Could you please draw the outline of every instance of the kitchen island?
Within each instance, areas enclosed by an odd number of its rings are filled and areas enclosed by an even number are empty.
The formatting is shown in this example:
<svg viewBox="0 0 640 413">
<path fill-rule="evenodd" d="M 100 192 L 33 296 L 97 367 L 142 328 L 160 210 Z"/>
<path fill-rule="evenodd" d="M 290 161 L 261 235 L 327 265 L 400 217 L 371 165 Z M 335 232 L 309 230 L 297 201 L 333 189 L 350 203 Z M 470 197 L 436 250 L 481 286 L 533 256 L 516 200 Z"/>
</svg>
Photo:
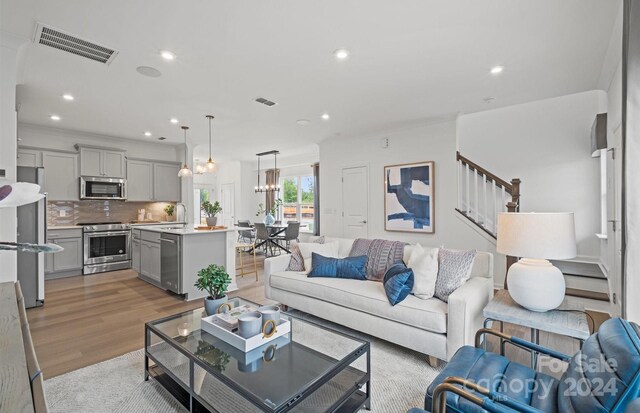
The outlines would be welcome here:
<svg viewBox="0 0 640 413">
<path fill-rule="evenodd" d="M 237 289 L 235 274 L 235 254 L 236 232 L 235 228 L 212 230 L 198 230 L 178 225 L 161 226 L 133 226 L 132 231 L 132 268 L 138 272 L 140 279 L 164 289 L 183 296 L 185 300 L 192 300 L 205 297 L 207 293 L 196 289 L 194 285 L 196 281 L 198 271 L 212 264 L 224 266 L 231 277 L 230 291 Z"/>
</svg>

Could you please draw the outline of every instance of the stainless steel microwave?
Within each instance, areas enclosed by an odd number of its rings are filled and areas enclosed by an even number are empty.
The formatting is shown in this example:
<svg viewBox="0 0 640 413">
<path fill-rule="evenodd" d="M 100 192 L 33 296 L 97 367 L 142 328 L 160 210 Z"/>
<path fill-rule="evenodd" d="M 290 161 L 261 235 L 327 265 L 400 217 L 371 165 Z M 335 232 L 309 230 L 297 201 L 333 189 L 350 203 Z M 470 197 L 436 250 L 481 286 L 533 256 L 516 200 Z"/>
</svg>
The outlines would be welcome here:
<svg viewBox="0 0 640 413">
<path fill-rule="evenodd" d="M 85 200 L 126 200 L 127 196 L 127 184 L 126 179 L 118 178 L 94 177 L 80 177 L 80 199 Z"/>
</svg>

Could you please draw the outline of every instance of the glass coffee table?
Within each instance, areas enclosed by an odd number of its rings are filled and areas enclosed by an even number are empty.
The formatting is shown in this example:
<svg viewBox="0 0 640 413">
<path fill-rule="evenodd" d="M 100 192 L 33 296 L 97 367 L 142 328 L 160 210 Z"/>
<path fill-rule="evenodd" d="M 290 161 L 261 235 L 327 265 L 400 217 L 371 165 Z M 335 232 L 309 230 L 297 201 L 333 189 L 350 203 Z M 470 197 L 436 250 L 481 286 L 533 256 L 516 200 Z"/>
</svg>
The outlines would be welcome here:
<svg viewBox="0 0 640 413">
<path fill-rule="evenodd" d="M 201 329 L 201 320 L 204 315 L 204 308 L 181 313 L 145 324 L 145 381 L 151 377 L 163 386 L 184 406 L 192 412 L 355 412 L 362 408 L 370 409 L 371 388 L 370 367 L 370 342 L 314 323 L 284 312 L 280 315 L 291 321 L 290 333 L 250 352 L 245 353 Z M 244 304 L 259 305 L 240 298 L 228 300 L 233 307 Z"/>
</svg>

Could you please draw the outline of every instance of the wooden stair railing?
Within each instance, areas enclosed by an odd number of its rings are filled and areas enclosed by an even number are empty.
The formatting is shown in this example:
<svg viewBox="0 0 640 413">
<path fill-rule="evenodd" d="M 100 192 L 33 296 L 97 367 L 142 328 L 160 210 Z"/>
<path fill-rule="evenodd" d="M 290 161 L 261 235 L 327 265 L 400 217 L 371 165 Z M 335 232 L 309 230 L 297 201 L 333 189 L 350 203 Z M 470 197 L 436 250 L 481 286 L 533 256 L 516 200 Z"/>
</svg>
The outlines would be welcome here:
<svg viewBox="0 0 640 413">
<path fill-rule="evenodd" d="M 520 212 L 520 189 L 521 179 L 515 178 L 508 182 L 460 154 L 460 152 L 455 152 L 458 165 L 458 204 L 456 210 L 463 216 L 490 236 L 497 240 L 497 215 L 501 212 Z M 507 272 L 511 265 L 517 261 L 516 257 L 507 256 Z M 507 288 L 505 275 L 504 289 Z"/>
</svg>

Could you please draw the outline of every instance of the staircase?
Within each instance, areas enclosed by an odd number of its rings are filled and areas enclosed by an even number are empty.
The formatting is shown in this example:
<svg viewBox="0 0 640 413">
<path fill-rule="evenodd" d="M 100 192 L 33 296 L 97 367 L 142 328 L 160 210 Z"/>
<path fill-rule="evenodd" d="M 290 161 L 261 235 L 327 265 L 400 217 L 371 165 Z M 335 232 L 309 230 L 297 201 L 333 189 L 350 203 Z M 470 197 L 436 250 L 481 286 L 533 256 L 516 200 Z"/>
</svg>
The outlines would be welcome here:
<svg viewBox="0 0 640 413">
<path fill-rule="evenodd" d="M 463 217 L 493 239 L 497 239 L 497 217 L 500 212 L 520 212 L 520 194 L 521 179 L 515 178 L 507 181 L 499 177 L 460 154 L 456 152 L 458 172 L 458 200 L 456 211 Z M 604 310 L 610 301 L 607 279 L 601 265 L 594 261 L 577 259 L 552 262 L 564 273 L 567 286 L 567 295 L 579 298 L 592 304 L 586 306 L 600 311 Z M 518 259 L 508 256 L 506 270 Z M 504 288 L 507 288 L 505 276 Z M 575 286 L 586 286 L 581 288 Z"/>
</svg>

